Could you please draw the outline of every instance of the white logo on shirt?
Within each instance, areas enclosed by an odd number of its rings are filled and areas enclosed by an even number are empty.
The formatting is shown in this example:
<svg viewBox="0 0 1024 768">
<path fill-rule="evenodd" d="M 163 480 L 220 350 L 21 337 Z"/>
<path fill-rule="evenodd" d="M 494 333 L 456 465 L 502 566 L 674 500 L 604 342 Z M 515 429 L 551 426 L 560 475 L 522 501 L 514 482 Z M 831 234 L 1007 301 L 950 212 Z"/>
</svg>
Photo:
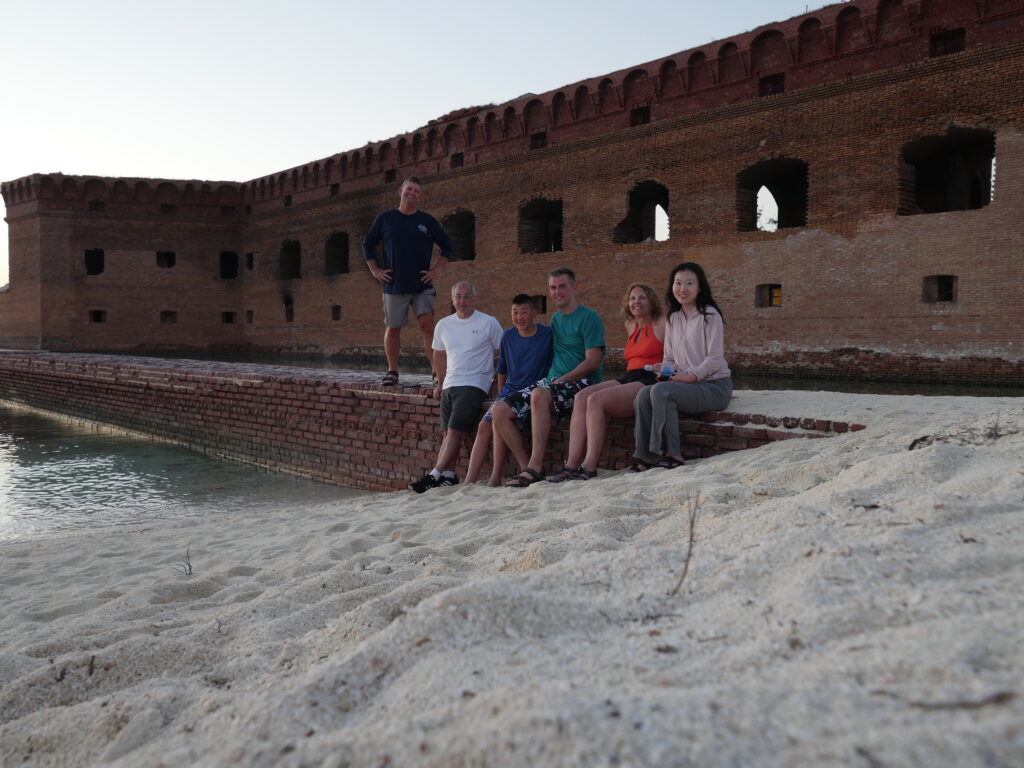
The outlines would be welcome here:
<svg viewBox="0 0 1024 768">
<path fill-rule="evenodd" d="M 426 226 L 422 224 L 420 224 L 419 226 L 418 224 L 418 229 L 421 233 L 426 234 L 428 234 L 428 230 Z"/>
</svg>

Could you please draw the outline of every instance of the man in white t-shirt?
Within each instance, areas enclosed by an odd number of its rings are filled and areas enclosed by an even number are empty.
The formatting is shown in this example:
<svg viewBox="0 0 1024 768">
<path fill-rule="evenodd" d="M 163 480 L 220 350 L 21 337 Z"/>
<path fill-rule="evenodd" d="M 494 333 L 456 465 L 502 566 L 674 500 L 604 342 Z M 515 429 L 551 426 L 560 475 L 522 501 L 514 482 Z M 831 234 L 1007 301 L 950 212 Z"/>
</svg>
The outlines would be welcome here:
<svg viewBox="0 0 1024 768">
<path fill-rule="evenodd" d="M 458 479 L 454 470 L 464 438 L 480 420 L 483 403 L 492 386 L 495 368 L 495 354 L 500 346 L 502 330 L 496 318 L 475 310 L 476 300 L 475 289 L 471 283 L 462 280 L 452 287 L 452 300 L 456 313 L 443 318 L 435 327 L 432 346 L 438 383 L 433 392 L 434 397 L 441 399 L 440 416 L 443 439 L 435 467 L 421 478 L 409 484 L 409 488 L 420 494 L 434 487 L 457 485 Z"/>
</svg>

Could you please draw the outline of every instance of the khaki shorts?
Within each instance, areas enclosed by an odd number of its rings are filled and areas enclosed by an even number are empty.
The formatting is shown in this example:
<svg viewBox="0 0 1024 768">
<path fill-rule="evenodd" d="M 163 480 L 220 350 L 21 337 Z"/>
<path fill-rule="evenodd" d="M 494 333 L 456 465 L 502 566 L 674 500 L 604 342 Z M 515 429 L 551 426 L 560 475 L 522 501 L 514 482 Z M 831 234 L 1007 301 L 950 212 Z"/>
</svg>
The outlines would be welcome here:
<svg viewBox="0 0 1024 768">
<path fill-rule="evenodd" d="M 433 315 L 436 295 L 436 288 L 430 287 L 421 293 L 411 294 L 383 294 L 383 303 L 386 328 L 402 328 L 408 323 L 408 310 L 411 305 L 415 317 L 425 314 Z"/>
</svg>

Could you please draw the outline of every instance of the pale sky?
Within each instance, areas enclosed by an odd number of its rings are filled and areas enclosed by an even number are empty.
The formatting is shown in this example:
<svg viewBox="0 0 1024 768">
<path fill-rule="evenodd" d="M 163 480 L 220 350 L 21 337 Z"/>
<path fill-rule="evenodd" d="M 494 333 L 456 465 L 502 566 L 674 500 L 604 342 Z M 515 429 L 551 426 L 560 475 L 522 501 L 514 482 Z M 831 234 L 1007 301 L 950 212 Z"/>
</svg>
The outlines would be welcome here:
<svg viewBox="0 0 1024 768">
<path fill-rule="evenodd" d="M 181 0 L 158 4 L 149 0 L 0 0 L 0 180 L 9 181 L 33 173 L 244 181 L 407 132 L 459 107 L 508 101 L 528 92 L 538 93 L 638 64 L 806 12 L 805 1 L 722 0 L 717 3 L 652 0 L 643 3 L 603 0 L 518 0 L 500 5 L 467 0 L 373 3 L 318 0 Z M 7 226 L 0 223 L 0 285 L 7 282 Z"/>
</svg>

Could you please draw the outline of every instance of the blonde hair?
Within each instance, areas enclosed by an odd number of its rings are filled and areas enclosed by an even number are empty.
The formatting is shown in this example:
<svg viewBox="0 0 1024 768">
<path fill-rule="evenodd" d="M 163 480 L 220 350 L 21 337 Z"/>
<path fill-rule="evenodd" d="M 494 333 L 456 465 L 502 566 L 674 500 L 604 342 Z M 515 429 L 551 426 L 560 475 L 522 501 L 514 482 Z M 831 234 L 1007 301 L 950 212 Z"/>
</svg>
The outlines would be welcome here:
<svg viewBox="0 0 1024 768">
<path fill-rule="evenodd" d="M 623 300 L 622 309 L 623 315 L 626 321 L 636 320 L 629 308 L 630 300 L 630 296 L 634 288 L 640 288 L 645 292 L 650 308 L 651 319 L 655 320 L 663 315 L 661 303 L 655 291 L 650 285 L 638 282 L 634 282 L 628 287 Z"/>
</svg>

